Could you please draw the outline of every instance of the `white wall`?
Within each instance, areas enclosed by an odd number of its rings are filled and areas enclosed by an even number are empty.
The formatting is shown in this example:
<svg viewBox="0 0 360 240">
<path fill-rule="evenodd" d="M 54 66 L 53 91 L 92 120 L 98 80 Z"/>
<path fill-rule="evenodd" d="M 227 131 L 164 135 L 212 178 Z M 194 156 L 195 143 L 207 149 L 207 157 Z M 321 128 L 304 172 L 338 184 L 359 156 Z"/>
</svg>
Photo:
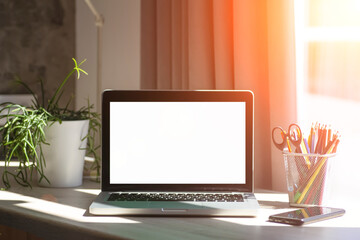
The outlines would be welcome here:
<svg viewBox="0 0 360 240">
<path fill-rule="evenodd" d="M 140 0 L 92 0 L 92 2 L 100 14 L 102 14 L 105 20 L 103 27 L 102 61 L 101 92 L 105 89 L 140 89 Z M 95 24 L 95 17 L 83 0 L 76 0 L 76 57 L 78 61 L 86 58 L 87 60 L 82 67 L 90 74 L 88 76 L 84 75 L 76 82 L 76 108 L 86 105 L 88 97 L 91 103 L 96 104 L 97 98 L 96 87 L 97 65 L 97 32 Z"/>
</svg>

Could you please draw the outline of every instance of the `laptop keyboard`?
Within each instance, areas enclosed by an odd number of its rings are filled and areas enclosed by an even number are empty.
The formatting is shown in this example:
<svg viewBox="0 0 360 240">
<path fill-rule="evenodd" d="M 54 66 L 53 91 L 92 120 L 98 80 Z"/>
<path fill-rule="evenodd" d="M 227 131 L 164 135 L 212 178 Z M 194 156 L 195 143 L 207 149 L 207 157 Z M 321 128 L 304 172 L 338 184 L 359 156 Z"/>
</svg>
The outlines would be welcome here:
<svg viewBox="0 0 360 240">
<path fill-rule="evenodd" d="M 107 201 L 185 201 L 208 202 L 244 202 L 242 194 L 228 194 L 218 193 L 214 194 L 194 193 L 112 193 Z"/>
</svg>

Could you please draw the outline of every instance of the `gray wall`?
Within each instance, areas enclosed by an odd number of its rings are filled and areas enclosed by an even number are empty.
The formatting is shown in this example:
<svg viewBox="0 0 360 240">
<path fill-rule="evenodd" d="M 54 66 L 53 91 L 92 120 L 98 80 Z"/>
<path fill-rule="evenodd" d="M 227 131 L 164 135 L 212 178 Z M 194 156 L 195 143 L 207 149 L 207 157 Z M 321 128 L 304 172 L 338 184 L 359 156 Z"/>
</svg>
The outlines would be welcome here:
<svg viewBox="0 0 360 240">
<path fill-rule="evenodd" d="M 69 71 L 73 68 L 73 62 L 70 58 L 75 57 L 75 1 L 71 0 L 0 0 L 0 94 L 19 93 L 27 92 L 22 88 L 15 86 L 13 82 L 14 74 L 18 74 L 22 79 L 33 87 L 37 94 L 40 94 L 40 89 L 37 83 L 39 77 L 43 78 L 46 82 L 45 88 L 47 98 L 53 93 L 56 88 L 66 76 Z M 75 81 L 70 81 L 67 87 L 67 91 L 64 95 L 64 102 L 74 93 Z"/>
<path fill-rule="evenodd" d="M 140 10 L 140 0 L 91 0 L 97 10 L 104 18 L 104 22 L 102 34 L 102 70 L 100 88 L 98 92 L 96 87 L 97 75 L 97 32 L 95 24 L 95 17 L 83 0 L 76 0 L 76 55 L 78 59 L 87 59 L 83 66 L 90 74 L 76 81 L 76 103 L 77 109 L 87 103 L 88 97 L 91 103 L 96 104 L 96 96 L 106 89 L 140 89 Z"/>
</svg>

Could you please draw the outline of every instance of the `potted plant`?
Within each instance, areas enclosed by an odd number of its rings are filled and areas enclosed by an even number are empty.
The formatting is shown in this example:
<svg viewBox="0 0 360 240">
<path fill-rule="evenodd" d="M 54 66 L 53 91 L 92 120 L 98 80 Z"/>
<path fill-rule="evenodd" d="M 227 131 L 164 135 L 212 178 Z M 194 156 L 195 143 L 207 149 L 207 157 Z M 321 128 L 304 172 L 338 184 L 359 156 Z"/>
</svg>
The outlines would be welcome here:
<svg viewBox="0 0 360 240">
<path fill-rule="evenodd" d="M 73 74 L 77 74 L 77 79 L 80 79 L 80 73 L 88 74 L 79 67 L 86 61 L 84 60 L 79 64 L 73 59 L 75 65 L 58 87 L 52 96 L 47 102 L 44 98 L 45 94 L 43 81 L 40 79 L 41 95 L 41 100 L 37 97 L 29 86 L 18 77 L 17 82 L 23 86 L 32 94 L 34 99 L 30 108 L 14 103 L 4 103 L 0 105 L 0 120 L 5 118 L 6 122 L 4 126 L 0 126 L 0 147 L 5 156 L 4 162 L 5 162 L 2 180 L 5 188 L 10 188 L 11 177 L 19 184 L 23 186 L 32 187 L 33 173 L 37 173 L 38 182 L 41 186 L 62 187 L 73 187 L 82 184 L 84 160 L 85 153 L 95 159 L 91 168 L 97 172 L 97 181 L 100 173 L 99 155 L 96 153 L 99 146 L 95 146 L 95 136 L 98 136 L 100 128 L 100 118 L 99 114 L 92 110 L 93 106 L 89 104 L 76 111 L 69 108 L 70 99 L 64 107 L 59 104 L 66 84 L 71 78 Z M 9 169 L 10 163 L 15 161 L 19 162 L 16 170 Z"/>
</svg>

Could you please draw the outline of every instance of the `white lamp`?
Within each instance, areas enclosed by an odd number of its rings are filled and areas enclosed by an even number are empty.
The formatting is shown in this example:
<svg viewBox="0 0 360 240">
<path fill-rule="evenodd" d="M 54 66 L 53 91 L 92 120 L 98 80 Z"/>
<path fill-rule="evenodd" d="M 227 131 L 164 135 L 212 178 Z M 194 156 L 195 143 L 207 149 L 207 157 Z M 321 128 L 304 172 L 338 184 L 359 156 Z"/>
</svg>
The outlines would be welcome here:
<svg viewBox="0 0 360 240">
<path fill-rule="evenodd" d="M 98 13 L 98 12 L 92 3 L 91 0 L 84 0 L 85 2 L 88 6 L 95 17 L 95 25 L 97 28 L 97 76 L 96 95 L 97 95 L 96 102 L 96 108 L 97 112 L 100 112 L 101 108 L 100 102 L 101 90 L 101 85 L 102 67 L 102 63 L 101 65 L 102 59 L 102 28 L 104 23 L 104 19 L 102 15 Z"/>
</svg>

